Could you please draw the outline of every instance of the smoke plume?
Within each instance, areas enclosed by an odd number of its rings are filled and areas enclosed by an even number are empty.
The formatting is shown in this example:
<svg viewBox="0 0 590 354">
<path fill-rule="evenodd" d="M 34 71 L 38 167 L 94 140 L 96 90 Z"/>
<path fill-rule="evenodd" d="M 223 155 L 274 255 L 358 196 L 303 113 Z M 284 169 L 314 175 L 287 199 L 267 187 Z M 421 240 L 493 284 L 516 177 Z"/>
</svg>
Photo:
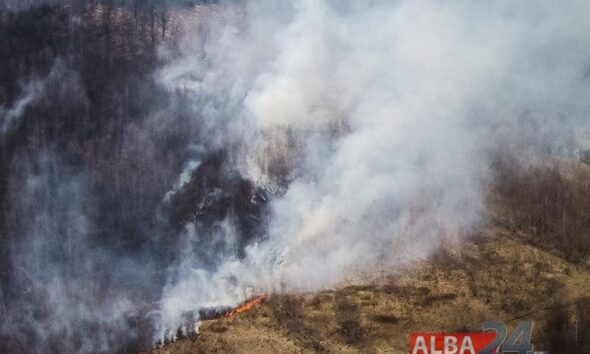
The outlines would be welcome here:
<svg viewBox="0 0 590 354">
<path fill-rule="evenodd" d="M 543 154 L 571 157 L 580 147 L 577 133 L 587 129 L 588 99 L 588 23 L 579 16 L 589 6 L 578 0 L 555 5 L 549 2 L 474 4 L 461 1 L 373 1 L 367 4 L 354 1 L 265 1 L 199 7 L 195 15 L 185 17 L 186 35 L 180 46 L 180 54 L 158 76 L 169 89 L 187 97 L 192 110 L 199 111 L 206 135 L 197 138 L 211 148 L 230 149 L 232 162 L 243 175 L 271 194 L 267 239 L 248 246 L 244 260 L 224 259 L 209 277 L 191 276 L 164 290 L 164 303 L 182 304 L 184 293 L 198 294 L 213 284 L 213 294 L 205 300 L 220 299 L 215 278 L 235 278 L 242 284 L 270 290 L 278 284 L 297 291 L 321 288 L 380 267 L 392 267 L 428 254 L 440 241 L 466 234 L 481 221 L 483 200 L 490 177 L 490 155 L 500 150 L 512 152 L 529 162 Z M 199 300 L 199 295 L 190 295 L 185 309 Z"/>
<path fill-rule="evenodd" d="M 157 46 L 159 66 L 142 79 L 134 72 L 127 83 L 113 82 L 112 94 L 99 96 L 115 108 L 97 112 L 107 123 L 93 130 L 92 120 L 65 144 L 27 145 L 12 156 L 6 209 L 7 231 L 10 235 L 10 275 L 4 282 L 17 300 L 2 311 L 7 319 L 0 327 L 0 338 L 27 341 L 14 333 L 36 337 L 35 352 L 113 352 L 120 343 L 145 340 L 156 343 L 193 330 L 202 308 L 231 306 L 259 292 L 316 290 L 400 266 L 429 255 L 442 241 L 462 239 L 485 220 L 485 196 L 492 177 L 491 158 L 500 152 L 515 155 L 522 164 L 540 164 L 546 157 L 570 158 L 588 147 L 590 102 L 590 23 L 586 19 L 590 4 L 580 0 L 476 3 L 465 1 L 262 0 L 258 1 L 229 1 L 170 9 L 179 29 L 177 40 Z M 28 85 L 23 96 L 3 116 L 16 116 L 42 93 Z M 62 75 L 71 79 L 54 84 L 77 88 L 89 69 L 77 67 Z M 90 112 L 96 96 L 79 94 L 74 103 L 80 112 Z M 124 103 L 124 97 L 138 97 L 137 102 Z"/>
</svg>

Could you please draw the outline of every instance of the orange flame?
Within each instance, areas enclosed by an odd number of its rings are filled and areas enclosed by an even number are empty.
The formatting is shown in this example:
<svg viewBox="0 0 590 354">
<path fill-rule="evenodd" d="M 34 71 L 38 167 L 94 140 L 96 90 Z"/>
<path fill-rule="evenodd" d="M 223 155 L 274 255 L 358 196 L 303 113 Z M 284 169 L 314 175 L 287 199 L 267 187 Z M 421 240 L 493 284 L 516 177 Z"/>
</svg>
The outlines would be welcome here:
<svg viewBox="0 0 590 354">
<path fill-rule="evenodd" d="M 247 301 L 241 305 L 232 310 L 231 310 L 224 314 L 224 318 L 229 318 L 233 317 L 250 310 L 262 302 L 266 299 L 266 294 L 262 294 L 257 296 L 252 299 Z"/>
</svg>

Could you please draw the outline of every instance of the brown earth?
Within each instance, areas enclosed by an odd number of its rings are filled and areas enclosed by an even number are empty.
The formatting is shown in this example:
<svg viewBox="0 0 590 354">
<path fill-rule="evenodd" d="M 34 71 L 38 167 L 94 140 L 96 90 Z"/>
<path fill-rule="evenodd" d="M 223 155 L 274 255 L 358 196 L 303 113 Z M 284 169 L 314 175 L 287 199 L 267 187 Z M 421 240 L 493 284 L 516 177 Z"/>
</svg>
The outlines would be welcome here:
<svg viewBox="0 0 590 354">
<path fill-rule="evenodd" d="M 523 171 L 504 178 L 490 199 L 490 224 L 459 245 L 445 245 L 428 260 L 422 260 L 403 269 L 392 271 L 380 280 L 341 285 L 336 288 L 308 294 L 275 294 L 254 309 L 237 317 L 205 321 L 200 329 L 200 335 L 183 339 L 151 352 L 159 354 L 204 353 L 408 353 L 410 333 L 418 331 L 478 331 L 482 322 L 495 319 L 505 321 L 509 330 L 522 320 L 534 320 L 533 343 L 536 350 L 549 350 L 550 354 L 590 353 L 590 259 L 584 249 L 570 244 L 588 244 L 590 218 L 588 186 L 588 166 L 567 167 L 567 173 L 563 173 L 563 166 L 556 165 L 544 170 Z M 567 218 L 564 210 L 575 210 L 575 219 Z M 571 221 L 574 232 L 565 230 Z"/>
<path fill-rule="evenodd" d="M 489 231 L 493 235 L 482 235 L 467 242 L 459 253 L 442 251 L 429 262 L 424 261 L 380 281 L 362 285 L 350 285 L 311 294 L 292 295 L 286 294 L 273 296 L 252 311 L 237 317 L 203 322 L 199 336 L 180 340 L 152 353 L 310 353 L 315 352 L 362 353 L 408 353 L 409 333 L 417 331 L 477 331 L 482 322 L 493 319 L 504 320 L 509 328 L 521 320 L 535 320 L 533 342 L 538 349 L 546 349 L 549 344 L 547 325 L 556 306 L 572 309 L 590 294 L 590 270 L 588 263 L 574 264 L 523 242 L 519 237 L 506 230 L 495 229 Z"/>
</svg>

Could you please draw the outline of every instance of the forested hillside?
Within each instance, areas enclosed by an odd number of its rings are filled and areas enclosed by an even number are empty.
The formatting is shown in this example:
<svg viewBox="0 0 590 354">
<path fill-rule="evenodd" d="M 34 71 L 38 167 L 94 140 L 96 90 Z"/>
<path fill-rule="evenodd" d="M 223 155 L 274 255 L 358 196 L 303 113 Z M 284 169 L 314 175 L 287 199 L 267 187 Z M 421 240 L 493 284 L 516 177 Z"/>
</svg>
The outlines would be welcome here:
<svg viewBox="0 0 590 354">
<path fill-rule="evenodd" d="M 194 221 L 198 211 L 202 228 L 212 228 L 231 214 L 244 235 L 236 247 L 241 250 L 259 223 L 243 211 L 256 215 L 261 213 L 260 206 L 251 203 L 255 191 L 251 184 L 230 173 L 223 174 L 225 153 L 221 150 L 204 157 L 193 184 L 163 200 L 178 182 L 177 177 L 197 152 L 187 148 L 198 131 L 198 113 L 183 110 L 182 96 L 175 97 L 161 87 L 155 77 L 165 58 L 158 51 L 167 47 L 167 55 L 172 56 L 181 27 L 175 22 L 173 12 L 188 5 L 137 1 L 76 1 L 45 4 L 6 2 L 0 10 L 0 256 L 0 352 L 96 352 L 152 343 L 151 314 L 167 276 L 167 269 L 175 260 L 185 222 Z M 216 254 L 206 253 L 200 261 L 204 264 Z M 221 241 L 211 237 L 201 241 L 215 244 Z"/>
</svg>

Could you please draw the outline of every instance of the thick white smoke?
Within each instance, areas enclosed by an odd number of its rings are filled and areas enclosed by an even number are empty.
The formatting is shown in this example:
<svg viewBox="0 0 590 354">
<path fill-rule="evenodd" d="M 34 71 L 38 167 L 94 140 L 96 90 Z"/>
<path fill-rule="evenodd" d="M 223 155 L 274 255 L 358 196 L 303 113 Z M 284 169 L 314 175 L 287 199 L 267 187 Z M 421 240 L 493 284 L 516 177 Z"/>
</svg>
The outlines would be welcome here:
<svg viewBox="0 0 590 354">
<path fill-rule="evenodd" d="M 577 150 L 576 139 L 587 128 L 590 100 L 590 23 L 586 15 L 590 10 L 588 1 L 500 1 L 475 3 L 471 1 L 398 1 L 268 0 L 198 6 L 193 13 L 183 15 L 185 34 L 180 46 L 181 55 L 159 73 L 160 80 L 172 91 L 181 92 L 203 120 L 205 135 L 194 138 L 209 149 L 228 148 L 241 173 L 274 193 L 268 239 L 249 247 L 245 260 L 221 260 L 217 271 L 209 272 L 191 268 L 193 253 L 188 251 L 164 292 L 163 309 L 167 328 L 173 327 L 179 315 L 201 303 L 238 301 L 254 289 L 266 290 L 282 286 L 298 290 L 330 286 L 348 276 L 392 266 L 426 255 L 443 239 L 460 235 L 480 222 L 489 174 L 490 154 L 502 148 L 523 156 L 535 151 L 572 155 Z M 232 232 L 228 227 L 226 237 L 231 240 Z"/>
</svg>

